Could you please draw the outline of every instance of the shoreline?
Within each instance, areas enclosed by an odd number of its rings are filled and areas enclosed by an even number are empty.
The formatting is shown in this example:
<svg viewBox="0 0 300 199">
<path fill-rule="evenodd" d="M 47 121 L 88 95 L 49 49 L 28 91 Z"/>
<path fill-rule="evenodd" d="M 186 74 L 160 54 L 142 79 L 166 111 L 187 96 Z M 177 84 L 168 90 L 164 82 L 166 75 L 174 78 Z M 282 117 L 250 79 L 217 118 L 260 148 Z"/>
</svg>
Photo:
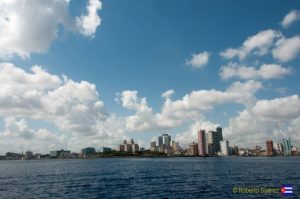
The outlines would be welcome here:
<svg viewBox="0 0 300 199">
<path fill-rule="evenodd" d="M 203 156 L 205 157 L 197 156 L 101 156 L 99 157 L 86 157 L 66 158 L 52 158 L 32 159 L 1 159 L 0 162 L 3 161 L 34 161 L 53 160 L 85 160 L 104 159 L 116 159 L 120 158 L 124 159 L 131 158 L 174 158 L 197 158 L 202 159 L 202 158 L 206 159 L 215 158 L 225 159 L 230 158 L 285 158 L 296 157 L 300 157 L 300 156 Z"/>
</svg>

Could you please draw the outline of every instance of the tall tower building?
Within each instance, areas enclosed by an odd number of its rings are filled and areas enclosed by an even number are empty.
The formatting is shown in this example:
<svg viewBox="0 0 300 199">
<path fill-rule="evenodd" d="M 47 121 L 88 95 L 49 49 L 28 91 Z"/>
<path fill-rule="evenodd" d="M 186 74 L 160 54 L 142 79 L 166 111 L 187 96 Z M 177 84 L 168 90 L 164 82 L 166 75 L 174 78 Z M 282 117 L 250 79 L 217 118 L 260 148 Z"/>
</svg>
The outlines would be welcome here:
<svg viewBox="0 0 300 199">
<path fill-rule="evenodd" d="M 216 131 L 208 131 L 207 136 L 207 147 L 208 155 L 216 155 L 220 150 L 220 141 L 224 141 L 223 140 L 222 128 L 217 126 Z"/>
<path fill-rule="evenodd" d="M 158 139 L 158 146 L 161 147 L 163 143 L 163 139 L 162 136 L 159 136 Z"/>
<path fill-rule="evenodd" d="M 286 138 L 284 139 L 283 140 L 283 145 L 284 151 L 284 155 L 291 155 L 292 146 L 291 143 L 290 138 Z"/>
<path fill-rule="evenodd" d="M 222 128 L 221 127 L 217 127 L 216 130 L 218 135 L 219 141 L 222 141 L 223 139 Z"/>
<path fill-rule="evenodd" d="M 208 147 L 208 153 L 209 155 L 213 155 L 217 154 L 218 151 L 220 151 L 220 146 L 218 133 L 214 131 L 209 131 L 207 135 L 208 137 L 207 139 L 208 143 L 207 141 Z"/>
<path fill-rule="evenodd" d="M 206 156 L 207 153 L 206 148 L 206 141 L 205 130 L 199 130 L 198 133 L 198 150 L 199 156 Z"/>
<path fill-rule="evenodd" d="M 273 156 L 273 141 L 272 140 L 268 140 L 266 141 L 267 155 L 269 156 Z"/>
<path fill-rule="evenodd" d="M 284 149 L 283 143 L 277 143 L 277 152 L 279 155 L 283 155 Z"/>
<path fill-rule="evenodd" d="M 167 134 L 163 134 L 162 137 L 162 141 L 166 148 L 169 148 L 171 145 L 171 136 Z"/>
</svg>

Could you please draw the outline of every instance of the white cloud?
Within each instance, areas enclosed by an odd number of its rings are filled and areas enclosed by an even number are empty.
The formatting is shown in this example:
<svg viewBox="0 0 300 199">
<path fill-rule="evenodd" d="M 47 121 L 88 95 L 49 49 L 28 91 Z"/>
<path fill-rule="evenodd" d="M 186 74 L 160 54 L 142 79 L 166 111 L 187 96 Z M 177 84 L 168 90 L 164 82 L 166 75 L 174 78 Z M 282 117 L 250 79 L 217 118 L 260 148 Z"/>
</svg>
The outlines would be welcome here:
<svg viewBox="0 0 300 199">
<path fill-rule="evenodd" d="M 66 30 L 78 32 L 86 36 L 93 36 L 97 28 L 101 23 L 96 11 L 101 8 L 101 4 L 98 0 L 90 1 L 87 8 L 88 12 L 88 15 L 83 15 L 77 19 L 77 27 L 76 24 L 75 19 L 72 19 L 68 11 L 70 2 L 69 0 L 49 0 L 45 1 L 35 0 L 11 0 L 9 1 L 0 1 L 0 8 L 0 56 L 1 59 L 9 59 L 15 56 L 18 56 L 22 58 L 29 58 L 31 53 L 42 53 L 46 52 L 52 42 L 57 38 L 60 24 Z"/>
<path fill-rule="evenodd" d="M 34 139 L 35 133 L 39 131 L 30 130 L 25 121 L 25 119 L 44 121 L 55 127 L 67 141 L 63 142 L 64 147 L 69 147 L 76 150 L 81 149 L 77 147 L 92 146 L 100 146 L 105 144 L 110 146 L 114 143 L 119 143 L 124 135 L 125 123 L 123 118 L 119 118 L 113 114 L 108 114 L 104 108 L 104 104 L 99 98 L 99 94 L 96 90 L 96 86 L 86 81 L 76 82 L 64 76 L 63 79 L 55 75 L 51 75 L 40 67 L 36 66 L 32 67 L 30 73 L 9 63 L 2 63 L 0 66 L 0 116 L 6 118 L 6 128 L 9 133 L 3 134 L 5 140 L 15 136 L 19 143 L 23 143 L 26 138 Z M 21 120 L 9 119 L 10 118 L 22 118 Z M 44 132 L 47 130 L 40 130 Z M 56 144 L 55 146 L 62 146 Z"/>
<path fill-rule="evenodd" d="M 149 108 L 147 104 L 147 102 L 146 98 L 141 98 L 143 99 L 138 98 L 138 92 L 136 90 L 132 91 L 130 90 L 126 90 L 121 93 L 121 99 L 123 107 L 124 107 L 130 110 L 141 111 L 148 110 Z"/>
<path fill-rule="evenodd" d="M 146 130 L 154 128 L 156 128 L 155 124 L 153 122 L 153 117 L 154 117 L 152 109 L 148 106 L 146 98 L 140 98 L 138 97 L 138 93 L 137 91 L 133 91 L 127 90 L 128 91 L 123 91 L 120 95 L 123 107 L 135 111 L 134 115 L 127 116 L 125 119 L 126 123 L 126 127 L 128 130 L 135 131 L 139 131 Z"/>
<path fill-rule="evenodd" d="M 174 93 L 175 95 L 175 91 L 172 89 L 170 90 L 168 90 L 163 93 L 162 94 L 161 96 L 165 99 L 166 99 L 170 98 Z"/>
<path fill-rule="evenodd" d="M 223 80 L 228 80 L 226 79 L 237 77 L 237 78 L 246 79 L 278 79 L 283 78 L 283 77 L 292 73 L 292 70 L 289 68 L 285 68 L 280 65 L 276 64 L 265 64 L 261 65 L 259 69 L 257 69 L 254 67 L 249 67 L 237 64 L 237 63 L 230 62 L 229 64 L 220 68 L 220 75 Z"/>
<path fill-rule="evenodd" d="M 41 129 L 35 130 L 29 127 L 25 119 L 19 119 L 12 117 L 8 117 L 4 119 L 4 124 L 5 128 L 3 132 L 0 132 L 0 151 L 6 152 L 10 151 L 11 152 L 20 152 L 24 150 L 24 152 L 28 150 L 32 150 L 36 153 L 49 153 L 50 148 L 53 150 L 64 147 L 67 145 L 63 135 L 58 135 L 46 129 Z"/>
<path fill-rule="evenodd" d="M 88 6 L 87 7 L 87 11 L 88 11 L 87 15 L 83 15 L 79 17 L 76 18 L 76 23 L 78 28 L 81 33 L 82 34 L 86 36 L 93 36 L 93 35 L 96 31 L 97 27 L 100 25 L 101 21 L 100 17 L 98 15 L 98 10 L 101 10 L 102 6 L 102 3 L 98 0 L 89 0 Z"/>
<path fill-rule="evenodd" d="M 285 97 L 281 98 L 277 98 L 272 100 L 261 100 L 257 102 L 252 111 L 258 116 L 264 119 L 270 119 L 278 121 L 282 121 L 287 120 L 294 119 L 300 116 L 300 100 L 297 94 L 292 96 Z"/>
<path fill-rule="evenodd" d="M 276 42 L 274 49 L 272 51 L 273 57 L 278 60 L 282 62 L 286 62 L 296 58 L 300 53 L 300 36 L 293 36 L 295 37 L 287 38 L 282 38 Z"/>
<path fill-rule="evenodd" d="M 232 59 L 236 57 L 237 57 L 241 60 L 245 59 L 248 55 L 252 53 L 256 55 L 262 56 L 268 53 L 269 50 L 273 44 L 275 39 L 281 37 L 281 33 L 277 31 L 269 29 L 257 33 L 257 34 L 246 39 L 241 47 L 237 48 L 230 48 L 226 49 L 220 53 L 221 56 L 226 59 Z"/>
<path fill-rule="evenodd" d="M 204 52 L 196 54 L 193 54 L 191 59 L 186 62 L 187 65 L 189 65 L 194 68 L 202 68 L 207 65 L 208 61 L 209 61 L 210 53 L 205 51 Z"/>
<path fill-rule="evenodd" d="M 291 137 L 294 144 L 300 144 L 299 130 L 297 122 L 300 118 L 300 100 L 298 95 L 289 96 L 280 98 L 276 98 L 271 100 L 259 100 L 254 106 L 239 112 L 237 117 L 231 119 L 228 127 L 224 131 L 224 136 L 236 144 L 250 147 L 254 147 L 254 145 L 259 144 L 265 147 L 265 140 L 272 139 L 276 142 L 281 140 L 286 137 Z"/>
<path fill-rule="evenodd" d="M 257 91 L 263 87 L 262 83 L 252 80 L 244 83 L 238 82 L 234 82 L 226 91 L 210 90 L 202 90 L 194 91 L 186 95 L 180 100 L 173 101 L 169 98 L 166 98 L 161 111 L 157 113 L 154 113 L 153 109 L 148 106 L 146 98 L 139 98 L 137 91 L 123 91 L 120 97 L 124 107 L 130 110 L 134 110 L 135 114 L 125 117 L 126 124 L 126 128 L 131 131 L 143 131 L 177 127 L 188 121 L 196 121 L 203 116 L 202 114 L 213 109 L 215 106 L 230 103 L 235 103 L 242 104 L 246 106 L 249 106 L 255 103 L 256 99 L 254 95 Z"/>
<path fill-rule="evenodd" d="M 286 94 L 288 90 L 286 87 L 277 87 L 279 88 L 275 88 L 274 91 L 281 95 L 286 95 Z"/>
<path fill-rule="evenodd" d="M 281 23 L 281 25 L 285 28 L 289 27 L 291 24 L 299 20 L 300 20 L 300 11 L 298 10 L 293 10 L 291 11 L 286 15 Z"/>
</svg>

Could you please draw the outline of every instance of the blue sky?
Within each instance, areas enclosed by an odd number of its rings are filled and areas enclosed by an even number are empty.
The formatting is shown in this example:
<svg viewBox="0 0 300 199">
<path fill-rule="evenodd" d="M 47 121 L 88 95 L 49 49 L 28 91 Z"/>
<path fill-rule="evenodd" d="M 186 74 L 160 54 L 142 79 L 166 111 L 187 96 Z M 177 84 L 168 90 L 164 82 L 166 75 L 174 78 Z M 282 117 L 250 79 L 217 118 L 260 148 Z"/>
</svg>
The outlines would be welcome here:
<svg viewBox="0 0 300 199">
<path fill-rule="evenodd" d="M 63 74 L 75 82 L 86 81 L 96 86 L 95 90 L 99 92 L 99 100 L 104 103 L 104 107 L 108 116 L 114 115 L 124 122 L 126 127 L 120 127 L 120 134 L 114 135 L 111 142 L 101 138 L 96 129 L 94 133 L 103 141 L 95 142 L 83 141 L 80 146 L 86 145 L 101 146 L 105 145 L 116 146 L 117 142 L 123 139 L 132 137 L 147 147 L 150 139 L 164 131 L 171 133 L 173 138 L 185 143 L 192 142 L 196 133 L 191 128 L 212 128 L 218 124 L 227 129 L 224 133 L 237 144 L 251 146 L 255 144 L 263 144 L 265 140 L 243 140 L 241 133 L 245 126 L 236 133 L 232 130 L 236 125 L 230 125 L 230 120 L 240 117 L 239 111 L 251 111 L 260 100 L 267 100 L 271 104 L 276 99 L 283 100 L 293 95 L 297 96 L 296 103 L 298 107 L 299 83 L 299 41 L 295 38 L 296 47 L 292 49 L 295 54 L 292 59 L 283 61 L 271 54 L 279 40 L 297 37 L 300 32 L 300 22 L 297 16 L 300 5 L 297 1 L 232 1 L 182 1 L 172 0 L 160 1 L 156 0 L 144 1 L 132 0 L 114 1 L 102 0 L 102 7 L 98 9 L 96 13 L 101 20 L 100 24 L 94 24 L 95 30 L 86 35 L 81 28 L 85 25 L 73 27 L 66 22 L 59 22 L 55 28 L 57 34 L 54 38 L 46 40 L 49 45 L 42 48 L 42 53 L 39 48 L 32 50 L 21 45 L 17 47 L 27 52 L 31 56 L 23 57 L 14 52 L 10 57 L 4 52 L 0 62 L 8 62 L 28 73 L 33 65 L 39 65 L 48 73 L 59 77 Z M 184 95 L 190 95 L 192 91 L 213 90 L 224 92 L 236 82 L 245 84 L 249 81 L 254 81 L 262 86 L 250 96 L 255 98 L 251 105 L 229 100 L 214 102 L 209 110 L 199 110 L 194 119 L 176 118 L 183 121 L 176 124 L 162 126 L 150 123 L 148 128 L 142 128 L 128 127 L 126 118 L 136 114 L 141 109 L 126 107 L 122 98 L 123 91 L 137 91 L 138 101 L 145 97 L 147 103 L 147 107 L 152 109 L 152 116 L 162 111 L 165 100 L 160 95 L 171 88 L 176 92 L 171 96 L 172 102 L 183 100 Z M 62 136 L 65 139 L 52 147 L 68 147 L 74 150 L 78 147 L 66 140 L 71 137 L 80 139 L 85 134 L 79 133 L 73 135 L 70 129 L 59 126 L 56 121 L 38 116 L 22 114 L 18 112 L 14 115 L 2 114 L 2 128 L 4 133 L 11 132 L 5 128 L 5 118 L 13 117 L 16 123 L 24 118 L 31 133 L 41 128 L 46 128 L 55 135 Z M 266 30 L 274 30 L 274 40 L 268 43 L 267 52 L 257 56 L 253 50 L 242 60 L 236 57 L 228 59 L 219 54 L 229 48 L 240 48 L 246 40 Z M 258 70 L 263 64 L 274 64 L 283 68 L 288 68 L 289 72 L 270 78 L 260 78 L 256 76 L 244 78 L 238 76 L 230 77 L 225 80 L 220 76 L 221 67 L 230 63 L 235 63 L 237 69 L 245 66 L 254 68 Z M 267 125 L 258 130 L 262 139 L 279 139 L 284 136 L 291 136 L 293 141 L 300 134 L 295 129 L 300 113 L 296 112 L 294 117 L 287 121 L 283 118 L 286 134 L 278 136 L 278 120 L 268 118 L 268 121 L 258 121 Z M 69 9 L 67 14 L 71 19 L 86 15 L 88 1 L 71 1 L 60 6 Z M 193 56 L 205 52 L 209 53 L 208 62 L 199 68 L 187 63 L 191 60 Z M 296 14 L 295 19 L 285 28 L 281 23 L 286 15 L 294 10 Z M 32 28 L 32 32 L 36 31 L 38 36 L 43 34 L 42 29 Z M 10 12 L 14 11 L 14 6 L 1 5 Z M 17 140 L 26 147 L 29 140 Z M 278 113 L 274 107 L 266 107 L 269 111 Z M 115 102 L 116 93 L 119 93 L 119 103 Z M 138 121 L 147 123 L 144 118 L 137 117 Z M 56 15 L 60 14 L 56 6 L 54 8 Z M 0 42 L 0 48 L 8 45 Z M 41 20 L 50 20 L 41 15 Z M 39 27 L 33 22 L 29 26 Z M 24 13 L 29 12 L 28 8 L 24 8 Z M 179 109 L 169 111 L 176 113 Z M 39 9 L 44 6 L 40 2 Z M 199 107 L 204 105 L 199 101 Z M 104 131 L 114 131 L 108 128 Z M 294 141 L 300 144 L 300 139 Z M 8 23 L 8 27 L 15 25 Z M 7 140 L 14 140 L 8 136 Z M 244 99 L 235 99 L 239 101 Z"/>
</svg>

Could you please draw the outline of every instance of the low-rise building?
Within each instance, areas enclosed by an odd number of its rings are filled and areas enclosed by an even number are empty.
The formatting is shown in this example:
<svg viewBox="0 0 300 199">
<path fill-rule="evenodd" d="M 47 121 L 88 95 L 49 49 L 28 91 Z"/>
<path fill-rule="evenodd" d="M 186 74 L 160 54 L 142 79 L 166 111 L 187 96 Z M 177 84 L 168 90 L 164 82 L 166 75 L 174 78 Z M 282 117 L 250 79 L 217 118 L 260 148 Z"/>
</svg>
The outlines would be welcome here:
<svg viewBox="0 0 300 199">
<path fill-rule="evenodd" d="M 68 151 L 61 149 L 62 150 L 50 151 L 50 158 L 69 158 L 70 156 L 70 151 Z"/>
<path fill-rule="evenodd" d="M 198 144 L 194 142 L 192 143 L 191 143 L 189 147 L 189 151 L 190 155 L 194 156 L 198 156 Z"/>
<path fill-rule="evenodd" d="M 95 154 L 96 152 L 95 148 L 91 147 L 88 147 L 81 150 L 81 155 L 84 156 L 91 156 Z"/>
<path fill-rule="evenodd" d="M 108 147 L 103 147 L 102 150 L 103 153 L 108 153 L 112 151 L 112 149 Z"/>
</svg>

